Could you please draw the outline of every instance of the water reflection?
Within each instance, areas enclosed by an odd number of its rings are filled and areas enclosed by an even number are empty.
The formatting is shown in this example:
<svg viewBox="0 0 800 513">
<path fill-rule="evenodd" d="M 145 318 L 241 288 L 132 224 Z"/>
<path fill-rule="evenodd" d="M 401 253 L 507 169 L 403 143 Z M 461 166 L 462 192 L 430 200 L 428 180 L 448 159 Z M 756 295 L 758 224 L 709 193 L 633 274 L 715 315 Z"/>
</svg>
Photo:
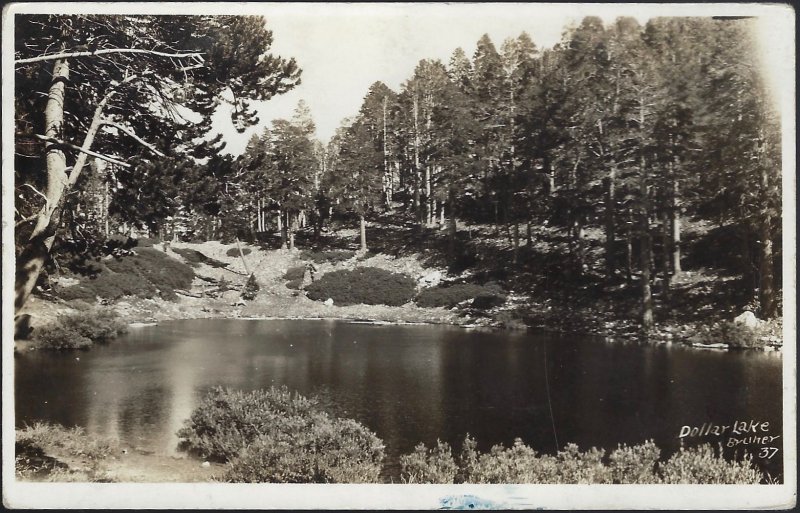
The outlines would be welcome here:
<svg viewBox="0 0 800 513">
<path fill-rule="evenodd" d="M 17 425 L 39 419 L 86 427 L 90 432 L 115 437 L 129 445 L 168 454 L 176 450 L 178 430 L 207 389 L 217 385 L 249 390 L 281 384 L 305 394 L 316 394 L 336 415 L 357 418 L 386 441 L 389 472 L 396 474 L 398 455 L 412 450 L 415 444 L 447 440 L 457 451 L 467 432 L 476 438 L 483 451 L 498 443 L 510 444 L 517 436 L 541 452 L 551 452 L 569 442 L 612 449 L 620 443 L 634 444 L 652 438 L 668 453 L 677 449 L 680 426 L 762 418 L 777 430 L 781 424 L 781 358 L 777 354 L 704 352 L 685 349 L 602 343 L 588 338 L 429 326 L 376 326 L 328 321 L 277 321 L 193 320 L 137 329 L 115 343 L 76 356 L 36 353 L 16 356 Z M 769 467 L 774 475 L 780 466 Z"/>
</svg>

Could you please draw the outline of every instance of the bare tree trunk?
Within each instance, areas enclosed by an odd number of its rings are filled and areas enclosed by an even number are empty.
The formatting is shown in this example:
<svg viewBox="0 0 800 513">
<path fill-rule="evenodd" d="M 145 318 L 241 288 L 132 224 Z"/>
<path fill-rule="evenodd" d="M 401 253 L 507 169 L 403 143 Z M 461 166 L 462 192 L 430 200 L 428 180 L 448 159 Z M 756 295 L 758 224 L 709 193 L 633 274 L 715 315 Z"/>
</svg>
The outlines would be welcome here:
<svg viewBox="0 0 800 513">
<path fill-rule="evenodd" d="M 37 218 L 35 226 L 26 246 L 16 261 L 15 294 L 15 312 L 19 311 L 27 301 L 43 268 L 54 240 L 59 219 L 63 192 L 67 185 L 66 156 L 61 148 L 50 142 L 46 147 L 47 182 L 44 192 L 47 201 Z M 45 109 L 46 137 L 61 138 L 64 124 L 64 111 L 65 85 L 69 78 L 69 63 L 65 60 L 56 60 L 53 69 L 53 76 Z"/>
<path fill-rule="evenodd" d="M 663 275 L 662 279 L 663 293 L 663 298 L 665 302 L 669 302 L 670 298 L 670 286 L 671 278 L 670 274 L 671 247 L 672 238 L 670 222 L 670 215 L 668 210 L 663 209 L 661 213 L 662 235 L 662 267 Z"/>
<path fill-rule="evenodd" d="M 284 211 L 279 210 L 277 219 L 278 223 L 278 228 L 281 234 L 281 249 L 286 249 L 288 241 L 288 227 L 287 229 L 288 222 L 284 222 L 284 216 L 286 215 Z"/>
<path fill-rule="evenodd" d="M 455 256 L 457 237 L 457 221 L 455 215 L 455 209 L 454 206 L 451 210 L 449 221 L 448 245 L 449 253 L 451 257 Z M 451 186 L 448 192 L 448 197 L 450 205 L 455 205 L 456 192 L 454 188 Z"/>
<path fill-rule="evenodd" d="M 642 155 L 640 165 L 640 211 L 639 215 L 640 243 L 641 287 L 642 317 L 641 322 L 643 331 L 646 333 L 652 330 L 654 324 L 653 311 L 653 304 L 651 286 L 651 272 L 652 252 L 651 239 L 649 231 L 649 221 L 647 204 L 646 165 L 644 156 Z"/>
<path fill-rule="evenodd" d="M 418 116 L 418 99 L 415 91 L 413 102 L 414 134 L 414 192 L 413 199 L 418 224 L 422 225 L 424 221 L 423 212 L 423 207 L 421 203 L 421 193 L 420 188 L 421 184 L 419 146 L 420 147 L 419 127 Z"/>
<path fill-rule="evenodd" d="M 366 230 L 365 216 L 362 213 L 359 217 L 360 223 L 360 250 L 363 254 L 367 251 Z"/>
<path fill-rule="evenodd" d="M 615 240 L 616 234 L 615 211 L 615 181 L 616 169 L 612 167 L 608 177 L 604 179 L 605 191 L 605 231 L 606 238 L 605 249 L 606 271 L 606 276 L 609 281 L 613 279 L 616 268 L 615 257 Z"/>
<path fill-rule="evenodd" d="M 628 221 L 626 224 L 626 279 L 629 284 L 632 283 L 633 267 L 633 239 L 632 226 L 633 222 L 631 210 L 629 206 L 628 211 Z"/>
<path fill-rule="evenodd" d="M 244 269 L 246 274 L 249 276 L 251 274 L 248 266 L 246 262 L 244 254 L 241 248 L 240 242 L 238 237 L 236 237 L 235 240 L 236 246 L 243 264 Z"/>
<path fill-rule="evenodd" d="M 286 223 L 288 227 L 289 245 L 289 250 L 294 250 L 295 246 L 295 215 L 291 212 L 287 212 L 287 221 Z"/>
<path fill-rule="evenodd" d="M 777 303 L 775 299 L 774 276 L 774 269 L 771 226 L 772 218 L 768 203 L 768 197 L 770 184 L 768 171 L 765 165 L 761 165 L 761 192 L 763 209 L 761 215 L 759 230 L 759 294 L 760 314 L 763 319 L 773 319 L 777 313 Z"/>
<path fill-rule="evenodd" d="M 681 230 L 679 194 L 679 184 L 676 178 L 673 183 L 673 192 L 671 204 L 671 217 L 672 239 L 672 249 L 671 264 L 673 272 L 673 279 L 677 278 L 682 271 L 681 260 Z"/>
<path fill-rule="evenodd" d="M 513 263 L 516 264 L 518 263 L 519 249 L 520 243 L 519 224 L 516 220 L 514 223 L 513 236 Z"/>
<path fill-rule="evenodd" d="M 389 209 L 391 205 L 391 172 L 388 161 L 387 128 L 387 105 L 388 97 L 384 97 L 383 106 L 383 143 L 384 165 L 384 199 L 386 208 Z"/>
<path fill-rule="evenodd" d="M 578 276 L 583 276 L 585 264 L 585 249 L 584 245 L 585 237 L 585 228 L 581 216 L 577 216 L 575 223 L 575 233 L 576 255 L 577 272 Z"/>
<path fill-rule="evenodd" d="M 87 153 L 83 151 L 78 155 L 70 173 L 67 175 L 66 156 L 61 148 L 51 141 L 46 147 L 47 181 L 44 192 L 46 203 L 38 215 L 34 228 L 24 249 L 16 260 L 15 291 L 15 313 L 22 309 L 30 296 L 49 255 L 60 219 L 65 197 L 76 183 L 87 160 Z M 64 117 L 65 84 L 69 79 L 69 63 L 65 60 L 56 60 L 53 69 L 53 76 L 45 109 L 45 136 L 54 139 L 62 139 Z M 103 109 L 113 94 L 110 90 L 97 105 L 82 145 L 82 150 L 89 150 L 102 123 Z"/>
</svg>

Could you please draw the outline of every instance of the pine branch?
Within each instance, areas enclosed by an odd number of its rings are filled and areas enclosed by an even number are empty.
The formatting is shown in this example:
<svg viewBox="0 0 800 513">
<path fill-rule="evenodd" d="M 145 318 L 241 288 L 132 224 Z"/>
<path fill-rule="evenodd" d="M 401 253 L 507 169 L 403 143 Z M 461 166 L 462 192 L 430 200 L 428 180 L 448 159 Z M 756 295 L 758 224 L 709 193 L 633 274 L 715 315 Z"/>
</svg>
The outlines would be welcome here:
<svg viewBox="0 0 800 513">
<path fill-rule="evenodd" d="M 129 136 L 135 140 L 155 154 L 162 158 L 167 156 L 152 145 L 143 140 L 139 137 L 131 130 L 125 127 L 110 120 L 106 119 L 102 121 L 102 124 L 115 128 L 121 131 Z"/>
<path fill-rule="evenodd" d="M 125 168 L 130 168 L 131 165 L 111 157 L 86 149 L 84 149 L 76 145 L 55 138 L 49 137 L 39 134 L 32 134 L 28 137 L 32 137 L 47 142 L 72 149 L 100 159 Z"/>
<path fill-rule="evenodd" d="M 180 53 L 169 53 L 152 50 L 129 48 L 112 48 L 108 49 L 101 49 L 93 51 L 66 52 L 42 55 L 35 57 L 14 60 L 16 65 L 33 63 L 52 60 L 77 58 L 80 57 L 97 56 L 106 54 L 119 53 L 142 54 L 173 58 L 193 58 L 199 62 L 203 62 L 202 54 L 198 52 Z"/>
</svg>

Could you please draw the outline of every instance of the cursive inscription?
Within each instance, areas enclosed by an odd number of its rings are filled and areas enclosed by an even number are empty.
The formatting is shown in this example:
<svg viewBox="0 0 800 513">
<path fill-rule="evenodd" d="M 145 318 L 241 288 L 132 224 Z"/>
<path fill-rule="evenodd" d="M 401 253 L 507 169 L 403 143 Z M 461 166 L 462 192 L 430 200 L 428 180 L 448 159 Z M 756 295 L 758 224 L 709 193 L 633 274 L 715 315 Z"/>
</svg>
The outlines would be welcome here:
<svg viewBox="0 0 800 513">
<path fill-rule="evenodd" d="M 776 447 L 765 447 L 779 439 L 780 435 L 769 434 L 771 424 L 767 421 L 750 420 L 738 420 L 728 424 L 704 423 L 698 426 L 685 425 L 681 427 L 678 438 L 683 439 L 689 438 L 714 436 L 723 439 L 723 444 L 728 448 L 747 446 L 761 446 L 758 452 L 758 456 L 769 460 L 780 450 Z"/>
</svg>

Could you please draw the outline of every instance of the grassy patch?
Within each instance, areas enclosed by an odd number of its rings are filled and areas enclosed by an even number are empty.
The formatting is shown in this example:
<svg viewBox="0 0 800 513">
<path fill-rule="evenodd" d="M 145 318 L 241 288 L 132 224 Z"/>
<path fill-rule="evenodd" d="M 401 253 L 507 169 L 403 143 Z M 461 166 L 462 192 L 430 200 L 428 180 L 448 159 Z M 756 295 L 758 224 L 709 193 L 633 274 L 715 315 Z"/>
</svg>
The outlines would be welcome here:
<svg viewBox="0 0 800 513">
<path fill-rule="evenodd" d="M 336 305 L 369 304 L 382 304 L 394 306 L 398 306 L 408 303 L 414 296 L 416 284 L 412 278 L 404 274 L 391 272 L 383 269 L 370 267 L 362 267 L 352 270 L 340 270 L 327 273 L 307 287 L 308 297 L 315 300 L 323 301 L 331 297 Z"/>
<path fill-rule="evenodd" d="M 43 349 L 61 350 L 82 349 L 88 349 L 95 343 L 105 343 L 127 330 L 127 325 L 118 319 L 116 312 L 106 309 L 93 309 L 70 314 L 60 315 L 53 324 L 33 329 L 33 340 L 36 347 Z"/>
<path fill-rule="evenodd" d="M 423 289 L 414 301 L 421 307 L 443 307 L 450 308 L 469 300 L 475 308 L 489 308 L 501 305 L 505 302 L 506 297 L 501 287 L 495 284 L 481 285 L 466 283 Z"/>
<path fill-rule="evenodd" d="M 37 423 L 22 429 L 17 429 L 15 435 L 15 466 L 17 477 L 24 479 L 55 481 L 85 481 L 104 482 L 108 480 L 101 471 L 101 462 L 117 451 L 118 447 L 115 441 L 104 438 L 90 436 L 80 427 L 67 428 L 60 425 Z M 74 470 L 61 460 L 77 460 L 81 462 L 81 470 Z"/>
<path fill-rule="evenodd" d="M 229 468 L 223 479 L 230 482 L 333 483 L 378 482 L 383 456 L 383 444 L 371 431 L 355 421 L 334 418 L 322 411 L 315 400 L 291 393 L 285 388 L 274 388 L 246 393 L 217 387 L 209 392 L 177 435 L 184 439 L 182 447 L 212 459 L 229 462 Z"/>
</svg>

